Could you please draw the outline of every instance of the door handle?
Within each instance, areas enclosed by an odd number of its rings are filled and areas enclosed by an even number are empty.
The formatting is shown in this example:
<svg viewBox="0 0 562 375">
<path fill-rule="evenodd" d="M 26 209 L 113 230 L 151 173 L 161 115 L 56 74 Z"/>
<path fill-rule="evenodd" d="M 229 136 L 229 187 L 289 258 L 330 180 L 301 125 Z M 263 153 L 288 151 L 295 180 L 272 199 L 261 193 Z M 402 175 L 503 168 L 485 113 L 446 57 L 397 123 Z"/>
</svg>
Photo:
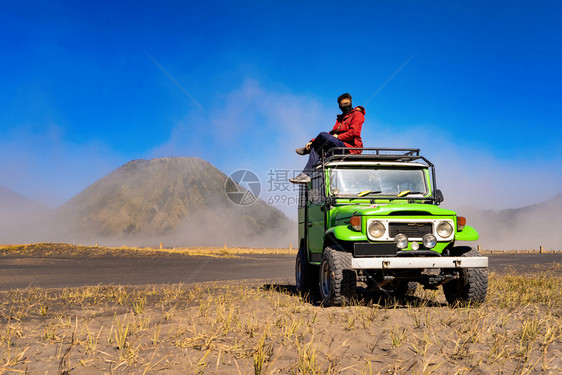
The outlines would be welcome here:
<svg viewBox="0 0 562 375">
<path fill-rule="evenodd" d="M 310 223 L 309 221 L 308 226 L 311 227 L 312 225 L 311 221 Z"/>
</svg>

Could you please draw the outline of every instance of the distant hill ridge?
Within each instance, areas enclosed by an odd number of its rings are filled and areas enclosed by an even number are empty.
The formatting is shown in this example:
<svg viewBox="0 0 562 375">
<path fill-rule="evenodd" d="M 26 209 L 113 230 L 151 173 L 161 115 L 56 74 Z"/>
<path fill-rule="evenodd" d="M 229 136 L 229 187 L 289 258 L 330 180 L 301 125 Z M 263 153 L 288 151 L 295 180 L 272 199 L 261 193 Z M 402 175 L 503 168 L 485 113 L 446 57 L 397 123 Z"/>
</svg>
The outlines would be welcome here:
<svg viewBox="0 0 562 375">
<path fill-rule="evenodd" d="M 4 186 L 0 186 L 0 209 L 3 214 L 20 214 L 40 212 L 44 213 L 50 211 L 51 209 L 45 205 L 25 197 Z"/>
<path fill-rule="evenodd" d="M 42 227 L 46 217 L 52 215 L 53 209 L 45 205 L 25 197 L 3 186 L 0 186 L 0 244 L 13 243 L 25 243 L 33 241 L 37 239 L 36 234 Z"/>
<path fill-rule="evenodd" d="M 248 206 L 237 206 L 228 199 L 225 193 L 226 175 L 205 160 L 194 157 L 168 157 L 149 160 L 132 160 L 94 183 L 63 205 L 57 212 L 57 221 L 64 224 L 68 234 L 77 233 L 82 239 L 105 238 L 144 242 L 149 238 L 171 241 L 180 244 L 221 244 L 225 242 L 249 244 L 266 242 L 272 244 L 282 241 L 288 247 L 287 231 L 291 231 L 293 224 L 282 212 L 260 200 Z"/>
<path fill-rule="evenodd" d="M 205 160 L 193 157 L 170 157 L 148 160 L 141 159 L 130 161 L 94 183 L 71 199 L 45 220 L 51 209 L 26 198 L 0 185 L 0 243 L 22 243 L 46 241 L 119 245 L 126 244 L 148 246 L 163 241 L 166 245 L 191 246 L 203 245 L 222 246 L 225 242 L 234 246 L 286 246 L 290 243 L 296 246 L 296 224 L 275 208 L 260 200 L 248 206 L 237 206 L 228 200 L 225 193 L 226 175 Z M 479 244 L 488 249 L 522 249 L 537 248 L 541 245 L 548 249 L 562 250 L 562 193 L 547 201 L 524 207 L 497 211 L 466 208 L 457 209 L 480 234 Z"/>
<path fill-rule="evenodd" d="M 496 211 L 492 210 L 484 210 L 473 208 L 465 208 L 457 211 L 468 218 L 468 224 L 474 226 L 480 235 L 479 244 L 488 249 L 537 249 L 542 245 L 547 249 L 562 250 L 562 232 L 560 228 L 562 221 L 562 194 L 559 194 L 547 201 L 524 207 Z"/>
</svg>

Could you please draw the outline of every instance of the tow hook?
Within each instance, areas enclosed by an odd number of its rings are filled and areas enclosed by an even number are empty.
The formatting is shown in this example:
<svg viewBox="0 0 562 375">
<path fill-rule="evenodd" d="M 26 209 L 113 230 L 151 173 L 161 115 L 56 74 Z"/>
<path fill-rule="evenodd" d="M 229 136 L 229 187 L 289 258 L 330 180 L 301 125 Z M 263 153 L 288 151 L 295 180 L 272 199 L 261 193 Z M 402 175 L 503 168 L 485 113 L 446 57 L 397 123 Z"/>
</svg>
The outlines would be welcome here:
<svg viewBox="0 0 562 375">
<path fill-rule="evenodd" d="M 461 266 L 461 260 L 459 259 L 455 259 L 457 260 L 453 260 L 453 262 L 456 268 L 460 268 Z"/>
<path fill-rule="evenodd" d="M 385 268 L 389 268 L 390 264 L 390 261 L 382 261 L 382 267 Z"/>
</svg>

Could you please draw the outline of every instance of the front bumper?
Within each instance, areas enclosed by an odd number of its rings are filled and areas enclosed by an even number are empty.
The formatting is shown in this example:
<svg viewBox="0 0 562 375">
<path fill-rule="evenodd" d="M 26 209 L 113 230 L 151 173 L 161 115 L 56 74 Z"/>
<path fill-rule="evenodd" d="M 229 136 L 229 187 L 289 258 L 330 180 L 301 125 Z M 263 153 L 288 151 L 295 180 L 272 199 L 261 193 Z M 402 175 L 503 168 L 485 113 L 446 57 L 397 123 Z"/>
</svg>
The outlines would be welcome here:
<svg viewBox="0 0 562 375">
<path fill-rule="evenodd" d="M 351 268 L 356 270 L 367 269 L 414 269 L 437 268 L 488 268 L 488 257 L 378 257 L 376 258 L 353 258 Z"/>
</svg>

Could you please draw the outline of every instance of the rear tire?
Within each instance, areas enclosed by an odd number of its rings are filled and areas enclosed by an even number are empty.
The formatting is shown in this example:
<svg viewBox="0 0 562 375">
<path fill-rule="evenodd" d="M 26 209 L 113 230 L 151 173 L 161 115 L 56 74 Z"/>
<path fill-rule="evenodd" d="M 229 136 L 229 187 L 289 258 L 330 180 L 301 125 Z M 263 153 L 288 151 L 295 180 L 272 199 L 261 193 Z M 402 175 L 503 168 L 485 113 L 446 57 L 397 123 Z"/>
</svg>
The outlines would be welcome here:
<svg viewBox="0 0 562 375">
<path fill-rule="evenodd" d="M 390 283 L 381 285 L 374 281 L 367 282 L 369 287 L 373 290 L 382 292 L 394 297 L 399 298 L 403 298 L 409 296 L 413 296 L 417 290 L 418 282 L 416 281 L 399 280 L 395 280 Z"/>
<path fill-rule="evenodd" d="M 320 290 L 322 301 L 325 306 L 339 306 L 350 303 L 356 295 L 357 279 L 356 272 L 351 267 L 351 263 L 352 257 L 351 253 L 346 252 L 339 248 L 333 247 L 326 247 L 323 254 L 323 260 L 320 269 Z"/>
<path fill-rule="evenodd" d="M 459 304 L 463 305 L 470 304 L 478 305 L 485 302 L 488 286 L 488 268 L 467 268 L 459 270 L 459 279 L 452 280 L 443 285 L 443 290 L 448 303 L 451 305 Z M 451 256 L 476 257 L 480 256 L 479 250 L 469 247 L 456 247 L 451 250 Z"/>
<path fill-rule="evenodd" d="M 308 262 L 306 250 L 304 246 L 301 246 L 297 254 L 295 265 L 295 271 L 296 287 L 300 292 L 305 293 L 315 293 L 318 289 L 318 266 L 313 265 Z"/>
<path fill-rule="evenodd" d="M 414 281 L 399 281 L 397 286 L 392 292 L 396 297 L 401 298 L 408 296 L 413 296 L 417 290 L 418 282 Z"/>
</svg>

